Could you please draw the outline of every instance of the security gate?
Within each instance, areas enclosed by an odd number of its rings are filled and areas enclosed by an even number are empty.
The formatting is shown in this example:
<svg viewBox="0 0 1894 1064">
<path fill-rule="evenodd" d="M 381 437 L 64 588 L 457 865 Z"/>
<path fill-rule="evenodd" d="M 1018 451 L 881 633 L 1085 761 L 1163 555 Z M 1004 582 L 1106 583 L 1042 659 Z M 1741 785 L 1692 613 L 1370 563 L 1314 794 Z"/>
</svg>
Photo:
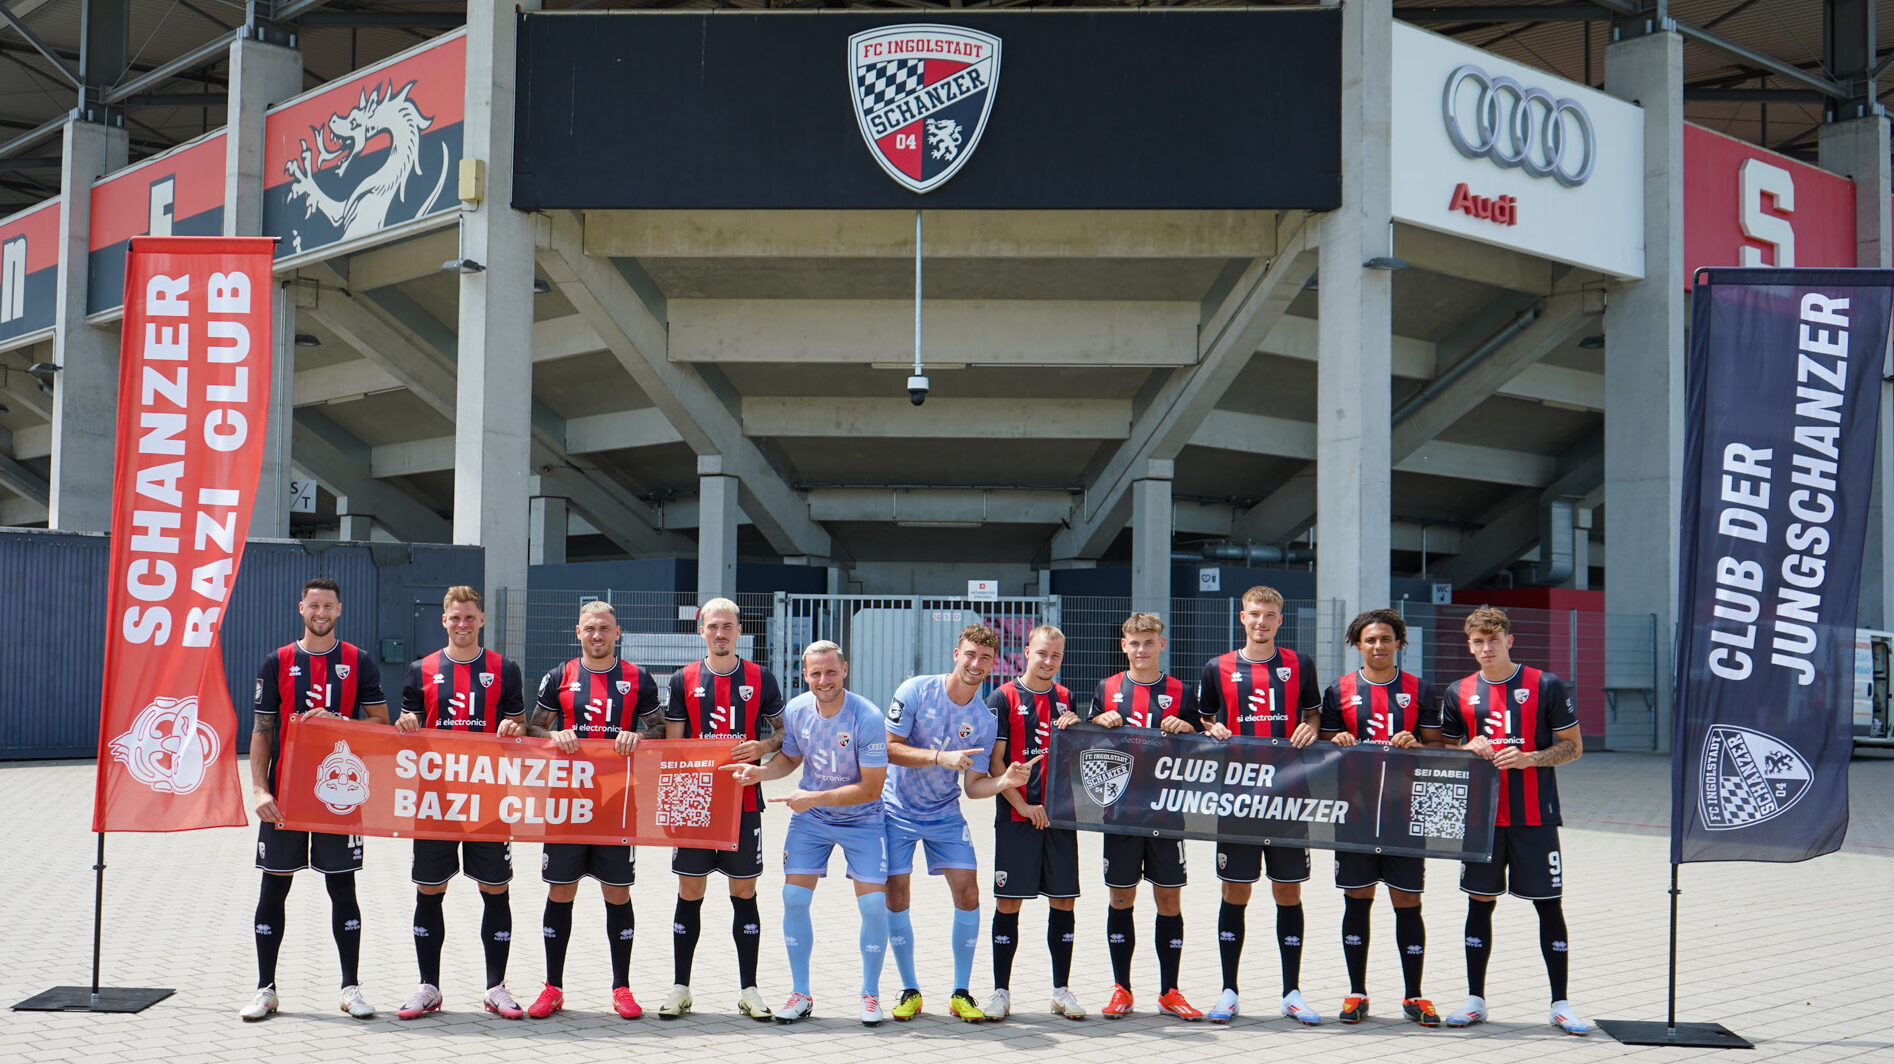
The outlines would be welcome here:
<svg viewBox="0 0 1894 1064">
<path fill-rule="evenodd" d="M 800 654 L 809 643 L 829 639 L 843 648 L 850 662 L 849 689 L 882 707 L 901 682 L 913 675 L 949 672 L 959 632 L 969 624 L 986 624 L 999 635 L 1001 646 L 996 666 L 981 694 L 1009 681 L 1023 671 L 1028 634 L 1039 624 L 1058 624 L 1060 611 L 1058 596 L 981 599 L 917 596 L 775 594 L 771 666 L 787 697 L 803 690 Z"/>
</svg>

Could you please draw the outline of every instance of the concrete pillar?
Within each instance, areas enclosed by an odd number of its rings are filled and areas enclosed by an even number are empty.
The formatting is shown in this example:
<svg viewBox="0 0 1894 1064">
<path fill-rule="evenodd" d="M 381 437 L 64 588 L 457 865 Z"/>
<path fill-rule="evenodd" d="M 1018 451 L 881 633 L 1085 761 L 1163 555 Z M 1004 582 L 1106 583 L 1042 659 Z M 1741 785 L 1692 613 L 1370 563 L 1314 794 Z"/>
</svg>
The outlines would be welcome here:
<svg viewBox="0 0 1894 1064">
<path fill-rule="evenodd" d="M 529 533 L 529 565 L 563 565 L 567 559 L 568 505 L 566 499 L 558 497 L 536 496 L 530 500 Z"/>
<path fill-rule="evenodd" d="M 262 233 L 265 108 L 297 94 L 302 89 L 303 65 L 300 51 L 248 38 L 235 41 L 230 47 L 223 233 L 229 236 L 253 236 Z M 275 286 L 270 397 L 258 491 L 249 536 L 283 538 L 289 535 L 290 442 L 293 425 L 293 404 L 295 309 L 284 286 Z"/>
<path fill-rule="evenodd" d="M 516 10 L 539 8 L 536 0 L 470 0 L 467 10 L 466 116 L 463 128 L 463 159 L 484 167 L 484 200 L 464 207 L 460 222 L 462 253 L 485 270 L 461 275 L 459 288 L 454 541 L 485 547 L 484 591 L 492 599 L 501 588 L 524 589 L 527 585 L 529 496 L 531 367 L 535 241 L 531 217 L 509 207 L 512 196 Z M 509 654 L 522 652 L 524 631 L 513 633 L 508 625 Z"/>
<path fill-rule="evenodd" d="M 1131 611 L 1154 613 L 1170 622 L 1172 601 L 1171 566 L 1174 462 L 1154 458 L 1146 463 L 1145 476 L 1132 483 L 1132 556 Z"/>
<path fill-rule="evenodd" d="M 102 532 L 110 527 L 113 496 L 119 332 L 117 324 L 99 327 L 86 324 L 91 187 L 97 179 L 127 165 L 128 139 L 124 129 L 73 119 L 66 123 L 62 143 L 60 258 L 57 271 L 54 364 L 61 368 L 55 379 L 48 528 Z"/>
<path fill-rule="evenodd" d="M 360 542 L 368 542 L 373 536 L 373 524 L 370 515 L 341 512 L 338 516 L 340 525 L 338 538 L 345 541 Z M 347 499 L 339 500 L 339 504 L 345 508 Z"/>
<path fill-rule="evenodd" d="M 1390 138 L 1392 15 L 1388 3 L 1344 4 L 1341 84 L 1343 205 L 1321 220 L 1318 302 L 1317 523 L 1317 595 L 1322 611 L 1339 599 L 1338 629 L 1355 612 L 1389 603 L 1391 499 L 1391 270 L 1364 266 L 1371 258 L 1391 256 Z M 1326 675 L 1334 673 L 1336 648 L 1325 645 L 1312 648 Z"/>
<path fill-rule="evenodd" d="M 1609 44 L 1605 56 L 1605 90 L 1641 105 L 1645 114 L 1644 147 L 1645 279 L 1610 291 L 1605 318 L 1605 535 L 1606 610 L 1611 613 L 1655 615 L 1656 740 L 1659 751 L 1670 749 L 1683 434 L 1685 332 L 1682 206 L 1682 40 L 1676 33 L 1660 32 Z"/>
<path fill-rule="evenodd" d="M 700 482 L 697 596 L 699 603 L 713 596 L 733 597 L 736 592 L 737 536 L 741 510 L 738 499 L 738 478 L 725 474 L 721 455 L 700 455 L 697 460 Z"/>
<path fill-rule="evenodd" d="M 1818 160 L 1823 168 L 1850 178 L 1855 184 L 1857 267 L 1886 268 L 1893 264 L 1890 229 L 1894 227 L 1894 185 L 1887 162 L 1890 150 L 1889 119 L 1883 115 L 1872 116 L 1824 125 L 1819 130 Z M 1858 624 L 1887 630 L 1894 621 L 1894 520 L 1889 519 L 1889 479 L 1894 476 L 1894 386 L 1886 378 L 1894 373 L 1894 361 L 1884 368 L 1880 411 L 1877 460 L 1862 568 Z"/>
</svg>

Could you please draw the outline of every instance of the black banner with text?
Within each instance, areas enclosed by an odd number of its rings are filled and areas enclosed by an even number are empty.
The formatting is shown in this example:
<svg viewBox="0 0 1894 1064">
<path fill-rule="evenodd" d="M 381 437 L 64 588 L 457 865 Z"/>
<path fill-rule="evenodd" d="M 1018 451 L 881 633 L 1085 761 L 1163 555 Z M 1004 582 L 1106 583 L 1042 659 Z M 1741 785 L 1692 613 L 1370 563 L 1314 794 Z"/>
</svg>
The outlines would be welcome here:
<svg viewBox="0 0 1894 1064">
<path fill-rule="evenodd" d="M 1298 750 L 1284 740 L 1236 737 L 1220 742 L 1201 735 L 1180 736 L 1079 725 L 1054 733 L 1047 766 L 1046 810 L 1053 826 L 1118 833 L 1368 852 L 1481 862 L 1491 859 L 1498 773 L 1488 761 L 1460 752 L 1361 745 L 1344 749 L 1323 741 Z"/>
</svg>

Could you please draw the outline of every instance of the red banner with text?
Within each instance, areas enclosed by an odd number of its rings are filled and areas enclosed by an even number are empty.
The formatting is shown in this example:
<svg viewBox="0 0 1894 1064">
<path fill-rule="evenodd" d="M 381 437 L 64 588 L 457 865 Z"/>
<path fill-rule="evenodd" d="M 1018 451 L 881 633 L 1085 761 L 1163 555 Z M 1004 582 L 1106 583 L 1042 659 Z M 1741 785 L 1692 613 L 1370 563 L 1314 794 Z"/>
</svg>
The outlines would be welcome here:
<svg viewBox="0 0 1894 1064">
<path fill-rule="evenodd" d="M 236 765 L 235 720 L 221 662 L 218 634 L 245 543 L 260 471 L 269 401 L 273 240 L 269 238 L 139 237 L 131 241 L 126 270 L 116 440 L 116 470 L 94 831 L 169 831 L 244 825 L 247 821 Z"/>
<path fill-rule="evenodd" d="M 617 754 L 610 740 L 581 740 L 577 753 L 563 754 L 551 741 L 425 729 L 411 733 L 355 722 L 314 717 L 287 731 L 276 798 L 286 827 L 339 834 L 459 840 L 619 844 L 736 850 L 741 813 L 741 787 L 720 766 L 730 763 L 728 738 L 642 741 L 629 757 Z"/>
</svg>

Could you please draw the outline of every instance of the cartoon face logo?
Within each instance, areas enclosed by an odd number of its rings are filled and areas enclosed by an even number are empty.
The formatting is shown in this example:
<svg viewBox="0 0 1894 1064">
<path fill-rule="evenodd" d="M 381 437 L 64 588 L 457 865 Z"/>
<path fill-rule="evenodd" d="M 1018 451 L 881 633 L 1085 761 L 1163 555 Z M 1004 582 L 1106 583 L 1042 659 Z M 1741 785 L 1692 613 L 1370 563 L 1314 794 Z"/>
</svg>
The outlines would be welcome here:
<svg viewBox="0 0 1894 1064">
<path fill-rule="evenodd" d="M 345 741 L 337 741 L 334 749 L 318 766 L 313 792 L 318 800 L 330 811 L 339 814 L 346 814 L 361 806 L 369 798 L 368 771 L 365 762 L 353 753 Z"/>
<path fill-rule="evenodd" d="M 130 728 L 109 743 L 114 759 L 124 764 L 133 778 L 162 794 L 190 794 L 202 785 L 221 748 L 221 740 L 209 725 L 199 720 L 197 700 L 194 696 L 179 699 L 156 697 L 137 715 Z"/>
</svg>

